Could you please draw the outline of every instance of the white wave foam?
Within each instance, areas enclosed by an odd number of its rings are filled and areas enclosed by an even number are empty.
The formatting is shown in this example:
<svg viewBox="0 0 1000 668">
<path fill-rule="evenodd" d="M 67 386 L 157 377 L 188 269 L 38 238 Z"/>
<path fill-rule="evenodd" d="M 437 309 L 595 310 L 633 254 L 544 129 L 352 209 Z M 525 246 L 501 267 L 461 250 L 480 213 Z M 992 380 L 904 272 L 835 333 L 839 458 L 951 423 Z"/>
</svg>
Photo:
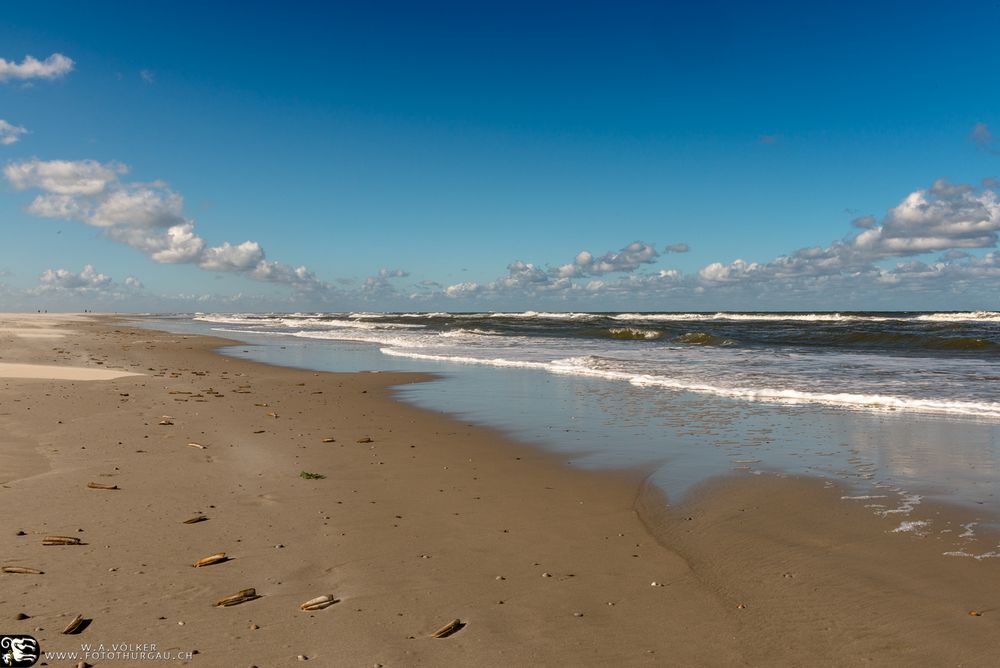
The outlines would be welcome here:
<svg viewBox="0 0 1000 668">
<path fill-rule="evenodd" d="M 984 311 L 969 312 L 937 313 L 921 315 L 914 318 L 916 320 L 938 322 L 964 322 L 971 321 L 1000 322 L 1000 312 Z"/>
<path fill-rule="evenodd" d="M 925 520 L 915 520 L 911 521 L 902 521 L 899 526 L 892 530 L 893 533 L 903 533 L 910 532 L 919 534 L 923 528 L 929 526 L 930 522 Z"/>
<path fill-rule="evenodd" d="M 265 315 L 243 314 L 204 314 L 200 315 L 196 315 L 193 320 L 212 323 L 227 324 L 245 324 L 259 326 L 279 326 L 280 324 L 273 316 Z"/>
<path fill-rule="evenodd" d="M 497 336 L 502 335 L 500 332 L 478 328 L 459 328 L 457 329 L 449 330 L 440 333 L 440 336 L 446 338 L 455 338 L 481 336 Z"/>
<path fill-rule="evenodd" d="M 644 339 L 651 340 L 658 338 L 663 334 L 656 330 L 634 328 L 628 327 L 616 327 L 614 328 L 609 328 L 608 332 L 613 336 L 617 337 L 626 338 Z"/>
<path fill-rule="evenodd" d="M 745 400 L 791 404 L 818 404 L 869 410 L 892 410 L 967 415 L 1000 419 L 1000 403 L 940 400 L 869 394 L 809 392 L 791 389 L 731 387 L 692 382 L 688 380 L 628 372 L 614 369 L 615 361 L 591 357 L 572 357 L 542 362 L 422 352 L 386 348 L 381 351 L 389 355 L 468 364 L 542 369 L 554 373 L 584 376 L 623 381 L 642 387 L 658 387 L 671 390 L 692 392 Z M 894 509 L 885 513 L 909 512 L 913 508 L 909 505 L 906 510 Z M 920 496 L 907 497 L 914 503 L 919 503 Z M 411 343 L 405 348 L 414 348 Z"/>
<path fill-rule="evenodd" d="M 493 312 L 469 315 L 472 317 L 494 318 L 501 319 L 541 319 L 564 320 L 590 320 L 599 319 L 605 317 L 603 314 L 572 312 L 546 312 L 527 311 L 523 312 Z"/>
<path fill-rule="evenodd" d="M 943 553 L 943 556 L 964 557 L 973 558 L 977 560 L 981 560 L 991 558 L 1000 558 L 1000 552 L 996 551 L 991 551 L 980 554 L 975 554 L 964 551 L 952 551 Z"/>
<path fill-rule="evenodd" d="M 881 316 L 857 315 L 846 315 L 838 313 L 754 313 L 718 312 L 713 314 L 703 313 L 653 313 L 649 314 L 631 313 L 620 314 L 612 317 L 617 320 L 652 321 L 716 321 L 720 320 L 737 321 L 788 321 L 811 322 L 849 322 L 853 321 L 876 322 L 900 319 Z"/>
</svg>

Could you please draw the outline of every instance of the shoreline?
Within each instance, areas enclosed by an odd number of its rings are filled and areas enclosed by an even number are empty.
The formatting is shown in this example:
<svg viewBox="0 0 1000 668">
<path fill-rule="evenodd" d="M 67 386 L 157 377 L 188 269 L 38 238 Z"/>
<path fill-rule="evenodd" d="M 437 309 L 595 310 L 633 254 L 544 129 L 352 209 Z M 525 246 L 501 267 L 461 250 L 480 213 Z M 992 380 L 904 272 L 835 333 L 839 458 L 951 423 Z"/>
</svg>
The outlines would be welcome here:
<svg viewBox="0 0 1000 668">
<path fill-rule="evenodd" d="M 147 374 L 100 381 L 0 380 L 0 425 L 6 450 L 10 433 L 38 450 L 51 469 L 0 486 L 5 504 L 20 511 L 3 522 L 10 539 L 1 553 L 4 565 L 44 564 L 45 576 L 3 575 L 2 609 L 32 615 L 3 627 L 36 635 L 45 651 L 72 649 L 78 638 L 57 633 L 76 612 L 94 620 L 79 641 L 146 641 L 197 652 L 189 663 L 200 665 L 291 665 L 300 654 L 323 665 L 498 665 L 520 663 L 755 665 L 848 664 L 868 660 L 925 665 L 976 663 L 992 658 L 998 627 L 996 561 L 941 557 L 942 538 L 892 535 L 873 513 L 842 501 L 820 481 L 763 477 L 714 481 L 677 506 L 665 508 L 636 472 L 586 471 L 565 466 L 564 458 L 483 428 L 394 400 L 392 386 L 420 379 L 417 374 L 337 374 L 266 365 L 217 354 L 216 348 L 241 342 L 131 328 L 105 316 L 65 324 L 83 337 L 5 338 L 3 362 L 96 365 Z M 229 609 L 212 609 L 213 600 L 253 585 L 263 597 Z M 43 533 L 87 535 L 87 546 L 40 547 Z M 324 611 L 301 612 L 297 604 L 326 592 L 341 600 Z M 233 557 L 228 562 L 191 570 L 193 560 L 223 549 Z M 426 636 L 455 616 L 467 625 L 446 640 Z M 86 489 L 88 480 L 120 485 L 114 492 Z M 187 526 L 180 521 L 198 512 L 210 520 Z M 300 471 L 320 473 L 325 479 L 302 480 Z M 868 586 L 846 586 L 837 573 Z M 878 621 L 864 628 L 859 617 Z"/>
</svg>

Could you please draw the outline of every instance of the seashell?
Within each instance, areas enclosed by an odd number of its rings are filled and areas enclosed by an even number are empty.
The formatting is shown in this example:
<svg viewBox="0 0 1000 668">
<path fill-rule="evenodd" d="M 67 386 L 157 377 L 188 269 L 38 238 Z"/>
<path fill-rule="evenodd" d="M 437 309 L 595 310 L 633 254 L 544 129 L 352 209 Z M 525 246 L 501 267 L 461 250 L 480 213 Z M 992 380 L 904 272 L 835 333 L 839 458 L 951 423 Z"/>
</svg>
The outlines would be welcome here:
<svg viewBox="0 0 1000 668">
<path fill-rule="evenodd" d="M 218 563 L 224 562 L 229 560 L 224 552 L 220 552 L 200 559 L 193 564 L 193 567 L 198 568 Z"/>
<path fill-rule="evenodd" d="M 356 440 L 357 443 L 370 443 L 374 442 L 372 438 L 368 436 L 366 436 L 362 438 Z"/>
<path fill-rule="evenodd" d="M 207 521 L 208 517 L 204 515 L 198 515 L 183 521 L 184 524 L 192 524 Z"/>
<path fill-rule="evenodd" d="M 332 443 L 336 441 L 336 439 L 331 437 L 326 437 L 328 438 L 323 438 L 322 441 L 324 443 Z"/>
<path fill-rule="evenodd" d="M 276 419 L 278 418 L 278 414 L 275 412 L 268 412 L 266 415 Z"/>
<path fill-rule="evenodd" d="M 80 545 L 82 540 L 76 537 L 60 536 L 45 536 L 42 541 L 43 545 Z"/>
<path fill-rule="evenodd" d="M 205 449 L 207 446 L 198 443 L 192 442 L 186 444 L 190 447 L 201 449 Z"/>
<path fill-rule="evenodd" d="M 40 570 L 26 567 L 9 566 L 5 566 L 0 569 L 3 573 L 14 574 L 38 574 L 36 575 L 44 574 L 44 572 Z"/>
<path fill-rule="evenodd" d="M 79 632 L 82 628 L 84 623 L 84 619 L 82 615 L 77 615 L 65 628 L 62 632 L 64 634 L 74 634 Z"/>
<path fill-rule="evenodd" d="M 254 406 L 259 407 L 267 407 L 270 405 L 267 403 L 255 403 Z"/>
<path fill-rule="evenodd" d="M 982 612 L 975 610 L 973 610 L 968 613 L 971 616 L 975 616 L 977 617 L 982 616 Z"/>
<path fill-rule="evenodd" d="M 240 591 L 236 594 L 223 598 L 216 602 L 215 607 L 227 607 L 236 605 L 259 598 L 254 588 L 249 588 Z"/>
<path fill-rule="evenodd" d="M 116 485 L 109 485 L 100 483 L 92 482 L 87 483 L 87 487 L 91 489 L 104 490 L 117 490 L 120 488 Z"/>
<path fill-rule="evenodd" d="M 332 605 L 338 601 L 334 596 L 329 594 L 317 597 L 305 602 L 300 605 L 300 610 L 307 611 L 320 610 Z"/>
<path fill-rule="evenodd" d="M 161 426 L 171 426 L 175 423 L 169 420 L 161 420 L 158 424 Z"/>
<path fill-rule="evenodd" d="M 430 635 L 435 638 L 444 638 L 454 633 L 463 626 L 462 622 L 456 618 Z"/>
</svg>

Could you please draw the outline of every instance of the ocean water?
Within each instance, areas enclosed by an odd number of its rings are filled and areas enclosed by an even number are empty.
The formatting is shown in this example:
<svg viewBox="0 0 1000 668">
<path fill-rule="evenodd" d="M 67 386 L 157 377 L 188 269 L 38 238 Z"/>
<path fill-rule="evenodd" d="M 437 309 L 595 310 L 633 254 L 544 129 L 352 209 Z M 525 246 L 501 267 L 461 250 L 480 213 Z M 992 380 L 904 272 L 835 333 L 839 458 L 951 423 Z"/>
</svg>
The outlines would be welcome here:
<svg viewBox="0 0 1000 668">
<path fill-rule="evenodd" d="M 673 500 L 698 483 L 719 474 L 813 474 L 847 483 L 873 512 L 904 510 L 908 517 L 923 497 L 946 500 L 985 511 L 1000 510 L 1000 313 L 396 313 L 196 314 L 153 319 L 153 327 L 214 333 L 253 343 L 226 352 L 278 364 L 325 370 L 358 371 L 404 370 L 436 372 L 441 380 L 401 387 L 400 398 L 474 422 L 487 424 L 566 455 L 574 465 L 593 467 L 642 466 Z"/>
<path fill-rule="evenodd" d="M 219 331 L 248 332 L 321 340 L 366 342 L 377 345 L 383 355 L 458 364 L 542 370 L 554 374 L 586 376 L 640 386 L 773 403 L 811 403 L 863 409 L 878 408 L 1000 419 L 1000 312 L 891 314 L 885 313 L 808 314 L 738 313 L 524 313 L 441 313 L 370 314 L 198 315 L 194 319 L 216 325 Z"/>
</svg>

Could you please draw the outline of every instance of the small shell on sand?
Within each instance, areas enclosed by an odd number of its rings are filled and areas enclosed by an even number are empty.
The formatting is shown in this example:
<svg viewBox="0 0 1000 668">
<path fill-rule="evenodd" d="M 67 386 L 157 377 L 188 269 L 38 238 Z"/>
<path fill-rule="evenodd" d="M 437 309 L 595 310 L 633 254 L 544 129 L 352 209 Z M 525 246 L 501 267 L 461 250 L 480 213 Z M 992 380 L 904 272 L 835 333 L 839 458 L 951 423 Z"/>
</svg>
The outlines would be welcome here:
<svg viewBox="0 0 1000 668">
<path fill-rule="evenodd" d="M 87 487 L 91 489 L 102 490 L 117 490 L 120 488 L 116 485 L 109 485 L 100 483 L 92 482 L 87 483 Z"/>
<path fill-rule="evenodd" d="M 454 633 L 463 626 L 462 622 L 456 618 L 445 625 L 430 635 L 435 638 L 444 638 Z"/>
<path fill-rule="evenodd" d="M 201 449 L 205 449 L 207 446 L 198 443 L 192 442 L 186 444 L 190 447 Z"/>
<path fill-rule="evenodd" d="M 208 517 L 204 515 L 198 515 L 183 521 L 184 524 L 192 524 L 207 521 Z"/>
<path fill-rule="evenodd" d="M 175 423 L 169 420 L 161 420 L 158 424 L 161 426 L 171 426 Z"/>
<path fill-rule="evenodd" d="M 324 443 L 332 443 L 336 441 L 336 439 L 331 437 L 326 437 L 328 438 L 323 438 L 322 441 Z"/>
<path fill-rule="evenodd" d="M 43 545 L 81 545 L 81 539 L 75 537 L 61 536 L 45 536 L 42 541 Z"/>
<path fill-rule="evenodd" d="M 330 606 L 337 602 L 337 599 L 332 595 L 327 594 L 309 600 L 300 605 L 300 610 L 307 611 L 320 610 Z"/>
<path fill-rule="evenodd" d="M 74 634 L 79 632 L 83 628 L 84 619 L 82 615 L 77 615 L 65 628 L 62 632 L 64 634 Z"/>
<path fill-rule="evenodd" d="M 367 436 L 356 440 L 357 443 L 370 443 L 374 442 L 372 438 Z"/>
<path fill-rule="evenodd" d="M 193 564 L 193 567 L 198 568 L 222 562 L 229 561 L 225 554 L 227 553 L 221 552 L 200 559 Z"/>
<path fill-rule="evenodd" d="M 14 574 L 44 574 L 44 572 L 40 570 L 26 567 L 5 566 L 0 569 L 3 573 Z"/>
<path fill-rule="evenodd" d="M 227 607 L 236 605 L 259 598 L 254 588 L 249 588 L 240 591 L 236 594 L 223 598 L 216 602 L 215 607 Z"/>
</svg>

